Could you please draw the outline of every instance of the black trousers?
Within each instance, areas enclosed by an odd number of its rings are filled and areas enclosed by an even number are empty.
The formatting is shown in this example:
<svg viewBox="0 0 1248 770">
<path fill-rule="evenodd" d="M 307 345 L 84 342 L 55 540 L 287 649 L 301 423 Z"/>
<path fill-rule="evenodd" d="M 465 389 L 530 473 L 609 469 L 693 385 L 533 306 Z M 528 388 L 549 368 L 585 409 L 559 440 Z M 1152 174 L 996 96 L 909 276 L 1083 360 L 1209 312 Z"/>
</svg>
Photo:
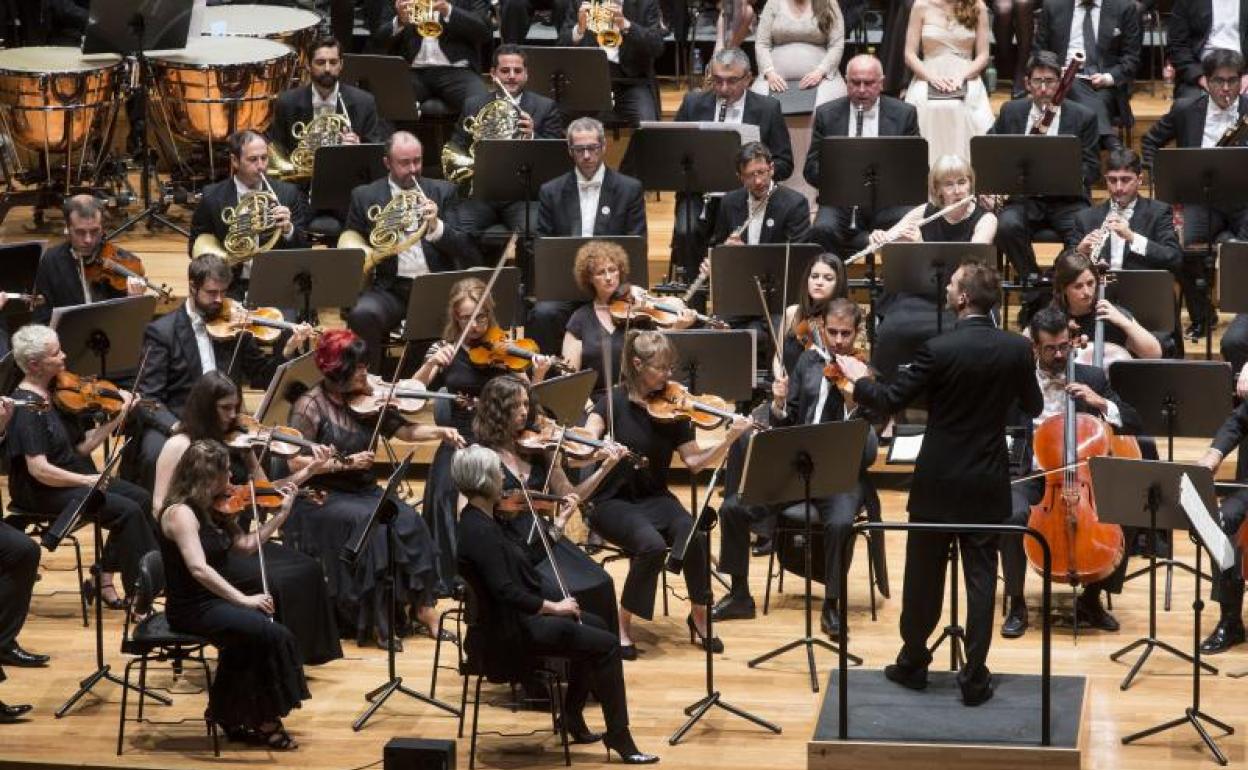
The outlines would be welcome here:
<svg viewBox="0 0 1248 770">
<path fill-rule="evenodd" d="M 1211 237 L 1218 243 L 1231 239 L 1248 240 L 1248 207 L 1227 211 L 1211 208 L 1198 204 L 1184 204 L 1183 211 L 1182 243 L 1187 244 L 1207 243 Z M 1192 321 L 1204 320 L 1213 311 L 1210 300 L 1212 276 L 1206 268 L 1204 250 L 1197 253 L 1189 253 L 1185 251 L 1179 277 L 1185 303 Z"/>
<path fill-rule="evenodd" d="M 100 559 L 102 570 L 106 572 L 121 571 L 126 594 L 131 592 L 139 573 L 138 564 L 145 554 L 158 548 L 151 510 L 151 497 L 147 490 L 123 479 L 115 478 L 110 482 L 102 504 L 96 513 L 102 526 L 109 534 Z M 88 494 L 90 486 L 46 489 L 42 494 L 38 507 L 47 510 L 61 510 L 60 514 L 54 523 L 51 532 L 56 536 L 63 535 L 75 510 Z M 45 548 L 50 539 L 45 537 Z"/>
<path fill-rule="evenodd" d="M 40 549 L 30 537 L 8 524 L 0 522 L 0 650 L 7 649 L 16 642 L 27 616 L 40 560 Z"/>
<path fill-rule="evenodd" d="M 855 251 L 853 241 L 857 236 L 869 234 L 873 230 L 890 228 L 902 219 L 911 207 L 900 206 L 886 207 L 877 212 L 848 208 L 819 205 L 812 227 L 808 235 L 809 240 L 820 245 L 827 251 L 846 257 Z"/>
<path fill-rule="evenodd" d="M 1096 115 L 1098 132 L 1104 145 L 1106 135 L 1116 137 L 1111 121 L 1117 109 L 1117 86 L 1097 89 L 1092 86 L 1084 79 L 1076 78 L 1068 94 L 1069 98 L 1092 111 Z"/>
<path fill-rule="evenodd" d="M 1025 554 L 1022 535 L 1009 535 L 1001 537 L 1000 558 L 1006 596 L 1019 598 L 1023 596 L 1028 564 Z M 1022 526 L 1027 526 L 1032 505 L 1039 503 L 1043 496 L 1045 486 L 1043 478 L 1012 485 L 1012 503 L 1011 516 L 1005 523 Z M 1087 585 L 1084 590 L 1093 591 L 1103 590 L 1115 594 L 1121 593 L 1128 560 L 1126 553 L 1112 573 L 1105 578 Z"/>
<path fill-rule="evenodd" d="M 955 535 L 943 533 L 920 533 L 910 532 L 907 539 L 905 577 L 900 625 L 903 647 L 896 662 L 906 669 L 926 669 L 933 659 L 926 643 L 941 619 L 944 601 L 944 591 L 950 548 L 956 538 L 959 549 L 966 593 L 966 665 L 958 674 L 959 684 L 964 688 L 981 687 L 987 683 L 989 675 L 986 660 L 991 642 L 995 605 L 998 536 L 994 535 Z"/>
<path fill-rule="evenodd" d="M 1037 275 L 1038 271 L 1032 240 L 1033 233 L 1044 228 L 1053 229 L 1063 241 L 1073 229 L 1075 216 L 1087 205 L 1082 200 L 1070 198 L 1029 198 L 1006 206 L 998 215 L 996 244 L 1004 253 L 1019 276 Z"/>
<path fill-rule="evenodd" d="M 616 499 L 604 500 L 596 505 L 589 525 L 606 540 L 631 554 L 630 565 L 622 590 L 620 604 L 624 609 L 647 620 L 652 620 L 659 575 L 664 567 L 667 547 L 686 541 L 693 524 L 693 518 L 674 496 L 662 495 L 635 501 Z M 706 565 L 706 537 L 700 531 L 691 539 L 682 567 L 691 604 L 709 604 L 712 597 Z"/>
<path fill-rule="evenodd" d="M 438 66 L 411 69 L 411 81 L 417 102 L 423 102 L 435 98 L 440 99 L 452 111 L 457 114 L 461 112 L 465 101 L 474 96 L 486 94 L 487 90 L 481 79 L 480 74 L 467 67 L 450 67 Z"/>
<path fill-rule="evenodd" d="M 1242 603 L 1244 591 L 1243 563 L 1244 557 L 1243 551 L 1237 547 L 1235 551 L 1235 563 L 1233 567 L 1220 573 L 1214 583 L 1213 597 L 1220 602 L 1222 618 L 1238 619 L 1242 617 Z M 1220 507 L 1220 524 L 1224 533 L 1234 542 L 1248 512 L 1248 490 L 1240 490 L 1224 499 Z"/>
<path fill-rule="evenodd" d="M 608 734 L 620 734 L 630 726 L 618 635 L 608 630 L 605 620 L 583 610 L 580 623 L 569 617 L 542 615 L 527 616 L 520 621 L 530 644 L 530 651 L 538 655 L 556 655 L 569 657 L 572 663 L 566 696 L 565 709 L 570 724 L 575 725 L 592 691 L 601 706 Z"/>
<path fill-rule="evenodd" d="M 567 0 L 501 0 L 498 7 L 500 35 L 503 43 L 522 44 L 526 39 L 531 25 L 533 10 L 553 10 L 552 21 L 557 30 L 566 11 Z"/>
<path fill-rule="evenodd" d="M 562 343 L 568 322 L 571 316 L 582 303 L 558 301 L 538 301 L 530 312 L 525 328 L 526 335 L 537 342 L 541 351 L 546 354 L 557 355 L 562 353 Z"/>
<path fill-rule="evenodd" d="M 654 84 L 648 80 L 617 80 L 613 78 L 612 89 L 614 104 L 614 115 L 634 127 L 643 121 L 658 121 L 658 109 Z"/>
<path fill-rule="evenodd" d="M 390 333 L 405 319 L 407 311 L 407 294 L 410 289 L 410 283 L 407 291 L 386 288 L 370 287 L 359 296 L 355 305 L 349 312 L 346 319 L 348 327 L 366 342 L 370 357 L 370 370 L 375 373 L 379 372 L 384 355 L 386 341 Z"/>
</svg>

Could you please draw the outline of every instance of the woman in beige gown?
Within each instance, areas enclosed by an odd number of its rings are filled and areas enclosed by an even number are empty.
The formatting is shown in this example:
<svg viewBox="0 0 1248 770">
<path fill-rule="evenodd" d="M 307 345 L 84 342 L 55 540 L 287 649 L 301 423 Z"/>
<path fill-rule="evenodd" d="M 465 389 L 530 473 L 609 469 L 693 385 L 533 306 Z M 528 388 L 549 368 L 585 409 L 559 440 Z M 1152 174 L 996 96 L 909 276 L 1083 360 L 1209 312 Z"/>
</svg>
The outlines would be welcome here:
<svg viewBox="0 0 1248 770">
<path fill-rule="evenodd" d="M 760 94 L 775 93 L 789 90 L 786 81 L 799 80 L 798 89 L 817 88 L 815 106 L 845 95 L 846 88 L 840 69 L 845 40 L 845 26 L 837 0 L 769 0 L 760 15 L 755 40 L 755 49 L 759 75 L 752 88 Z"/>
</svg>

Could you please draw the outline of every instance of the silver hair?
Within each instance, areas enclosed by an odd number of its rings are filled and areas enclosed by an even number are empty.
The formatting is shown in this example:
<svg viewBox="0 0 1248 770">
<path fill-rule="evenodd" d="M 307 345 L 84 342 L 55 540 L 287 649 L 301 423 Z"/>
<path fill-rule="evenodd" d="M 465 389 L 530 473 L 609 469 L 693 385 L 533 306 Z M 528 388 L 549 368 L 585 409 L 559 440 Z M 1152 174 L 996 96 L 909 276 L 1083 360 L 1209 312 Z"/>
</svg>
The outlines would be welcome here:
<svg viewBox="0 0 1248 770">
<path fill-rule="evenodd" d="M 457 451 L 453 458 L 451 469 L 452 478 L 458 491 L 466 497 L 476 496 L 494 498 L 501 494 L 502 473 L 501 462 L 495 451 L 480 445 L 472 445 Z"/>
<path fill-rule="evenodd" d="M 34 364 L 46 354 L 50 347 L 58 341 L 57 333 L 48 326 L 36 324 L 29 324 L 20 328 L 12 336 L 11 343 L 15 361 L 23 373 L 28 373 Z"/>
<path fill-rule="evenodd" d="M 751 64 L 749 58 L 742 49 L 733 47 L 720 49 L 712 58 L 712 63 L 717 64 L 723 67 L 731 67 L 742 66 L 748 74 L 751 70 Z"/>
<path fill-rule="evenodd" d="M 599 120 L 589 117 L 581 117 L 572 121 L 567 128 L 566 134 L 570 146 L 573 132 L 584 132 L 593 131 L 597 136 L 599 143 L 605 145 L 605 129 L 603 124 Z"/>
<path fill-rule="evenodd" d="M 389 157 L 395 145 L 401 142 L 413 142 L 418 146 L 422 146 L 420 139 L 413 134 L 407 131 L 395 131 L 387 140 L 385 144 L 385 155 Z"/>
</svg>

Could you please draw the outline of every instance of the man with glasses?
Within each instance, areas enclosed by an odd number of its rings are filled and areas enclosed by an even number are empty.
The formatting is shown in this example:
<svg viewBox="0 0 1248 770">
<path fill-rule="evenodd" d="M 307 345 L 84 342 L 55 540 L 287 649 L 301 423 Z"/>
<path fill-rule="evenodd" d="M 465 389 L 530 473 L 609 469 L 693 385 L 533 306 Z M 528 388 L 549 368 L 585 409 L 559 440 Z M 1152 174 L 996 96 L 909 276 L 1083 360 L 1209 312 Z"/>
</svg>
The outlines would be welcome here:
<svg viewBox="0 0 1248 770">
<path fill-rule="evenodd" d="M 1248 5 L 1240 0 L 1175 0 L 1166 21 L 1167 54 L 1176 72 L 1175 85 L 1175 98 L 1180 99 L 1198 96 L 1209 88 L 1207 71 L 1203 67 L 1203 60 L 1216 50 L 1243 52 L 1248 49 Z M 1248 76 L 1241 75 L 1238 93 L 1248 93 Z"/>
<path fill-rule="evenodd" d="M 1090 189 L 1100 175 L 1098 147 L 1099 140 L 1095 115 L 1080 104 L 1067 100 L 1056 108 L 1056 114 L 1045 134 L 1079 136 L 1081 143 L 1081 172 L 1083 187 L 1081 195 L 1020 197 L 1010 199 L 998 215 L 997 246 L 1004 252 L 1017 274 L 1033 284 L 1037 282 L 1039 272 L 1032 243 L 1033 234 L 1044 228 L 1053 229 L 1062 243 L 1071 240 L 1076 214 L 1090 204 Z M 1061 77 L 1062 67 L 1059 58 L 1050 51 L 1036 50 L 1028 64 L 1026 85 L 1029 96 L 1005 103 L 988 134 L 1001 135 L 1022 135 L 1030 133 L 1032 126 L 1038 124 L 1045 109 L 1051 105 Z M 1019 320 L 1021 324 L 1039 305 L 1048 302 L 1048 294 L 1034 288 L 1032 295 L 1025 296 Z"/>
<path fill-rule="evenodd" d="M 1215 50 L 1203 59 L 1201 81 L 1209 90 L 1196 96 L 1175 101 L 1169 112 L 1152 126 L 1142 140 L 1144 164 L 1151 168 L 1157 150 L 1171 143 L 1180 148 L 1209 148 L 1217 146 L 1223 135 L 1248 114 L 1248 97 L 1239 93 L 1245 65 L 1243 56 L 1236 51 Z M 1212 237 L 1216 244 L 1233 239 L 1248 240 L 1248 206 L 1231 210 L 1208 208 L 1198 203 L 1183 202 L 1182 244 L 1205 244 Z M 1184 256 L 1181 282 L 1191 324 L 1188 328 L 1188 336 L 1198 339 L 1207 333 L 1209 323 L 1216 323 L 1216 314 L 1211 307 L 1203 255 Z M 1238 372 L 1248 357 L 1248 322 L 1236 320 L 1223 338 L 1223 354 Z M 1239 146 L 1248 144 L 1248 138 L 1240 138 Z"/>
<path fill-rule="evenodd" d="M 636 236 L 647 237 L 647 227 L 642 183 L 638 180 L 608 168 L 604 161 L 606 145 L 604 125 L 596 119 L 584 117 L 571 122 L 567 130 L 568 148 L 574 164 L 574 169 L 543 184 L 539 191 L 538 236 Z M 537 302 L 525 330 L 539 345 L 543 353 L 558 354 L 566 325 L 577 303 L 565 302 Z"/>
<path fill-rule="evenodd" d="M 748 57 L 738 48 L 724 48 L 715 54 L 710 63 L 711 89 L 690 92 L 684 97 L 675 117 L 676 122 L 717 122 L 732 125 L 748 124 L 759 127 L 759 139 L 769 152 L 774 165 L 774 179 L 782 182 L 792 176 L 793 158 L 790 138 L 779 102 L 775 98 L 750 91 L 751 69 Z M 719 196 L 705 197 L 699 192 L 687 198 L 683 193 L 677 193 L 671 256 L 672 264 L 683 268 L 685 278 L 691 280 L 706 252 L 707 234 L 713 229 L 718 209 Z M 694 227 L 693 236 L 688 238 L 686 228 L 691 219 Z M 694 208 L 691 216 L 686 212 L 689 207 Z"/>
<path fill-rule="evenodd" d="M 851 59 L 846 68 L 847 95 L 820 106 L 814 116 L 810 146 L 804 167 L 804 176 L 807 182 L 818 189 L 820 185 L 821 146 L 825 137 L 858 137 L 919 136 L 917 113 L 913 106 L 895 98 L 881 95 L 884 77 L 881 62 L 873 56 L 864 53 Z M 866 235 L 877 228 L 886 230 L 896 224 L 911 208 L 907 206 L 890 206 L 877 211 L 869 211 L 860 207 L 831 207 L 822 199 L 809 237 L 829 251 L 845 254 L 854 251 L 858 242 L 865 246 Z"/>
</svg>

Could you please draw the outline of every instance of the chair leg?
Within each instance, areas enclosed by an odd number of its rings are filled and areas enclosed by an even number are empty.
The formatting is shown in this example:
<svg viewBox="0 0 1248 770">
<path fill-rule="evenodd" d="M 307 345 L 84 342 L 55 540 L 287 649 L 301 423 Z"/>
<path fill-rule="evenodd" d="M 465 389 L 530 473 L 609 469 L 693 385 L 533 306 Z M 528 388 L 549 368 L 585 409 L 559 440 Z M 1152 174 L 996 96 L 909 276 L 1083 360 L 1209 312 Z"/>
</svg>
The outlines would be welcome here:
<svg viewBox="0 0 1248 770">
<path fill-rule="evenodd" d="M 480 693 L 483 677 L 477 675 L 474 697 L 473 719 L 470 741 L 470 757 L 469 770 L 475 770 L 475 758 L 478 733 L 480 698 Z"/>
<path fill-rule="evenodd" d="M 127 712 L 129 683 L 132 667 L 136 659 L 132 659 L 125 665 L 123 673 L 123 684 L 121 690 L 121 702 L 119 722 L 116 753 L 119 757 L 123 754 L 124 730 Z"/>
<path fill-rule="evenodd" d="M 779 538 L 783 536 L 778 533 L 773 536 L 773 548 L 769 556 L 765 586 L 765 593 L 763 607 L 763 614 L 767 616 L 769 609 L 769 605 L 773 576 L 773 572 L 776 558 L 775 553 L 775 548 L 779 546 Z"/>
<path fill-rule="evenodd" d="M 435 651 L 431 675 L 430 697 L 436 697 L 436 688 L 438 676 L 441 649 L 443 641 L 442 634 L 445 615 L 439 617 L 438 627 L 436 632 Z"/>
<path fill-rule="evenodd" d="M 461 697 L 461 707 L 459 711 L 457 737 L 462 740 L 466 710 L 467 696 L 471 674 L 464 673 L 463 678 Z"/>
<path fill-rule="evenodd" d="M 669 616 L 669 601 L 668 592 L 667 571 L 665 567 L 661 571 L 661 584 L 663 611 L 664 617 Z"/>
<path fill-rule="evenodd" d="M 869 588 L 871 617 L 873 622 L 877 621 L 876 592 L 876 581 L 874 561 L 871 557 L 871 542 L 869 533 L 862 530 L 862 536 L 866 540 L 868 553 L 867 558 L 869 578 Z"/>
<path fill-rule="evenodd" d="M 139 666 L 140 670 L 139 676 L 138 709 L 138 721 L 144 720 L 144 713 L 146 686 L 147 682 L 146 677 L 148 659 L 146 653 L 140 660 Z"/>
</svg>

